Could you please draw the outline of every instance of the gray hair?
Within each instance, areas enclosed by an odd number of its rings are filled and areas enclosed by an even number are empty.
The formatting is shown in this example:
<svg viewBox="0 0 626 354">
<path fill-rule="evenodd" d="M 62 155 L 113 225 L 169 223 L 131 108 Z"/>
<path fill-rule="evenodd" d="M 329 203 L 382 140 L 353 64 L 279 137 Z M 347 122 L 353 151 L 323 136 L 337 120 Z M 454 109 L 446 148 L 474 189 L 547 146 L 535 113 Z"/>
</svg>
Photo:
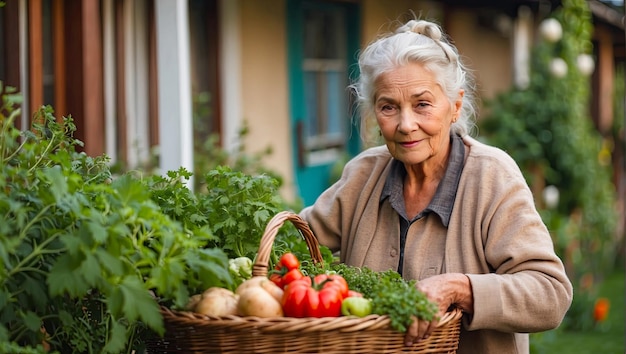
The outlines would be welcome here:
<svg viewBox="0 0 626 354">
<path fill-rule="evenodd" d="M 451 103 L 457 100 L 459 90 L 463 89 L 464 93 L 461 111 L 458 119 L 451 127 L 451 131 L 462 136 L 469 134 L 475 128 L 476 106 L 474 95 L 474 81 L 469 69 L 463 64 L 455 46 L 446 39 L 440 26 L 435 23 L 424 20 L 411 20 L 397 28 L 395 32 L 384 35 L 367 46 L 359 55 L 359 65 L 360 75 L 356 82 L 350 86 L 357 99 L 357 103 L 361 117 L 361 137 L 367 141 L 367 122 L 374 118 L 375 83 L 379 76 L 401 66 L 411 63 L 421 63 L 438 78 L 438 83 Z"/>
</svg>

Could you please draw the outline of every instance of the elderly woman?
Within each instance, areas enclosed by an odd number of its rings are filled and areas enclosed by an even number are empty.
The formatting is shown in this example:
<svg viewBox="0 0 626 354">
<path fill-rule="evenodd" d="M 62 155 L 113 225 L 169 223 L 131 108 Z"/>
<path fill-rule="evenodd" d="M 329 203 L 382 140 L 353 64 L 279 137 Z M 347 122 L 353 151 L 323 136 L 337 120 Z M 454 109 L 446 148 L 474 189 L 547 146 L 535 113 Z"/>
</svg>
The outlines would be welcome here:
<svg viewBox="0 0 626 354">
<path fill-rule="evenodd" d="M 346 164 L 341 178 L 300 214 L 308 222 L 321 243 L 340 253 L 341 262 L 354 266 L 365 266 L 378 271 L 395 269 L 407 279 L 418 279 L 418 288 L 439 305 L 439 317 L 452 306 L 460 307 L 464 313 L 458 353 L 529 353 L 529 333 L 558 327 L 572 302 L 572 286 L 554 249 L 550 235 L 534 205 L 532 194 L 517 164 L 502 150 L 484 144 L 468 136 L 474 115 L 471 78 L 455 47 L 447 41 L 438 25 L 424 20 L 411 20 L 392 33 L 375 41 L 359 55 L 360 79 L 352 86 L 358 99 L 363 120 L 374 118 L 386 145 L 367 149 Z M 420 321 L 413 322 L 405 336 L 406 346 L 428 337 L 438 322 Z"/>
</svg>

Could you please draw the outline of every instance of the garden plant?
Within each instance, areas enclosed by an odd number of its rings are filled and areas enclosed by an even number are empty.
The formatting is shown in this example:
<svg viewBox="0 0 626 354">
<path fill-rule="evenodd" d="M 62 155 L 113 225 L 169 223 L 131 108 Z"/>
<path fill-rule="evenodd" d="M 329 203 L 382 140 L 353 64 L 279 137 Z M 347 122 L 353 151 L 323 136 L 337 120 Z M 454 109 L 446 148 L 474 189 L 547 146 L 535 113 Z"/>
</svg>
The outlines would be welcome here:
<svg viewBox="0 0 626 354">
<path fill-rule="evenodd" d="M 615 186 L 612 181 L 611 158 L 611 147 L 616 145 L 613 135 L 603 136 L 596 129 L 590 116 L 590 76 L 593 66 L 591 34 L 593 30 L 588 4 L 583 0 L 564 0 L 561 7 L 541 24 L 540 39 L 532 53 L 530 81 L 527 87 L 516 87 L 487 102 L 488 115 L 480 124 L 481 132 L 491 143 L 508 151 L 520 165 L 533 190 L 537 204 L 547 225 L 552 233 L 557 251 L 564 261 L 575 291 L 573 304 L 559 330 L 593 331 L 597 327 L 593 316 L 594 306 L 599 296 L 599 287 L 603 279 L 620 267 L 619 252 L 624 237 L 617 234 L 617 203 Z M 617 77 L 618 82 L 624 79 Z"/>
</svg>

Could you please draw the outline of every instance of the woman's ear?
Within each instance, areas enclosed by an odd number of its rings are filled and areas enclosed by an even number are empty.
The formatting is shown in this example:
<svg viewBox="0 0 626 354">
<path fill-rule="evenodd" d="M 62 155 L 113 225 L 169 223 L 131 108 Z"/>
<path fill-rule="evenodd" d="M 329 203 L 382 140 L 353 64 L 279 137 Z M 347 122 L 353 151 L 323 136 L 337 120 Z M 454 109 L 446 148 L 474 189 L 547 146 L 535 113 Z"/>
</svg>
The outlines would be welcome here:
<svg viewBox="0 0 626 354">
<path fill-rule="evenodd" d="M 452 114 L 453 120 L 452 118 L 453 123 L 457 121 L 459 119 L 463 102 L 464 90 L 460 89 L 457 98 L 454 102 L 453 109 L 453 116 Z"/>
</svg>

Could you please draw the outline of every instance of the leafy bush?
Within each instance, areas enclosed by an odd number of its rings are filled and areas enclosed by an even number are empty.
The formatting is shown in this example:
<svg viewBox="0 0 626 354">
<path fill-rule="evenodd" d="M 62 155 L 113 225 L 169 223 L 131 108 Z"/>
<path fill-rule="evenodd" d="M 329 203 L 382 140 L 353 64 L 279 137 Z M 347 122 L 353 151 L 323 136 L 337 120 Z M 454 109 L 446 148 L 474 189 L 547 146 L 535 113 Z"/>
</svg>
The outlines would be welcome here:
<svg viewBox="0 0 626 354">
<path fill-rule="evenodd" d="M 61 352 L 110 353 L 130 352 L 141 347 L 143 335 L 148 331 L 164 332 L 158 304 L 184 305 L 190 293 L 215 285 L 228 286 L 232 281 L 228 271 L 228 258 L 221 249 L 206 247 L 212 237 L 209 233 L 197 232 L 170 218 L 152 200 L 147 183 L 128 174 L 113 178 L 109 172 L 107 156 L 91 157 L 75 150 L 82 143 L 72 137 L 75 128 L 71 117 L 56 120 L 51 107 L 42 107 L 35 117 L 35 123 L 30 131 L 20 132 L 13 124 L 19 113 L 16 107 L 20 100 L 15 91 L 7 88 L 0 111 L 0 188 L 3 192 L 0 196 L 0 309 L 0 343 L 5 347 L 20 346 L 26 348 L 46 345 Z"/>
<path fill-rule="evenodd" d="M 566 0 L 552 15 L 561 24 L 563 36 L 557 41 L 541 40 L 533 50 L 530 85 L 524 89 L 513 88 L 489 103 L 490 114 L 480 125 L 490 142 L 508 151 L 519 164 L 532 187 L 544 221 L 552 232 L 557 251 L 564 260 L 568 273 L 574 284 L 576 301 L 564 323 L 565 327 L 583 321 L 575 319 L 588 304 L 583 300 L 589 298 L 589 294 L 580 293 L 590 291 L 594 286 L 583 286 L 583 279 L 591 279 L 592 284 L 614 268 L 616 260 L 616 231 L 617 223 L 615 187 L 612 183 L 611 167 L 604 156 L 611 153 L 607 149 L 607 141 L 594 127 L 589 111 L 590 87 L 589 77 L 578 68 L 577 61 L 580 55 L 591 53 L 591 12 L 584 0 Z M 556 206 L 552 207 L 544 202 L 542 195 L 545 186 L 557 186 L 560 197 Z M 555 71 L 550 65 L 557 60 L 566 63 L 566 73 Z"/>
</svg>

